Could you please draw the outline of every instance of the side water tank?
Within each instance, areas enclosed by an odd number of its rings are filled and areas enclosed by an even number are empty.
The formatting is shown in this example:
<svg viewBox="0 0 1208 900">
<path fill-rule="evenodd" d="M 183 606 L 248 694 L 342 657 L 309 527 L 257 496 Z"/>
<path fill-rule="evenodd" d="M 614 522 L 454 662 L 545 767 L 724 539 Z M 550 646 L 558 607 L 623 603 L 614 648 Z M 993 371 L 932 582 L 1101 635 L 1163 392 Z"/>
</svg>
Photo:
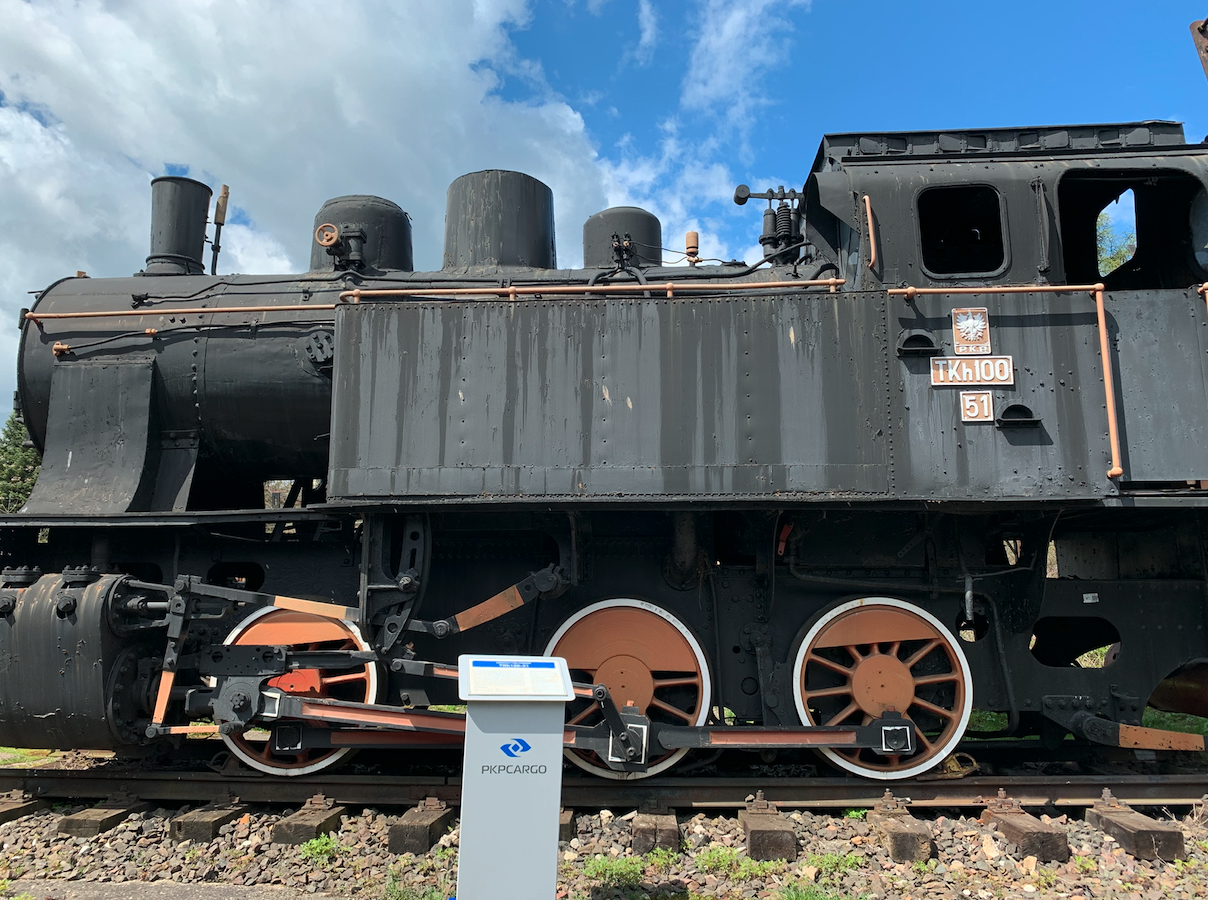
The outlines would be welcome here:
<svg viewBox="0 0 1208 900">
<path fill-rule="evenodd" d="M 499 170 L 487 170 L 460 176 L 449 186 L 447 197 L 443 269 L 450 269 L 481 265 L 556 268 L 556 260 L 552 190 L 541 181 L 519 172 Z"/>
<path fill-rule="evenodd" d="M 313 238 L 314 232 L 321 224 L 329 223 L 344 231 L 351 226 L 364 232 L 363 260 L 366 268 L 413 271 L 412 233 L 410 220 L 406 212 L 390 200 L 370 195 L 349 195 L 326 200 L 316 215 L 311 235 L 310 271 L 333 271 L 336 261 Z"/>
<path fill-rule="evenodd" d="M 584 268 L 614 268 L 615 257 L 612 247 L 612 236 L 616 234 L 623 239 L 627 233 L 633 242 L 634 262 L 638 267 L 662 266 L 662 242 L 661 223 L 657 217 L 642 208 L 625 206 L 608 208 L 588 218 L 583 227 Z"/>
</svg>

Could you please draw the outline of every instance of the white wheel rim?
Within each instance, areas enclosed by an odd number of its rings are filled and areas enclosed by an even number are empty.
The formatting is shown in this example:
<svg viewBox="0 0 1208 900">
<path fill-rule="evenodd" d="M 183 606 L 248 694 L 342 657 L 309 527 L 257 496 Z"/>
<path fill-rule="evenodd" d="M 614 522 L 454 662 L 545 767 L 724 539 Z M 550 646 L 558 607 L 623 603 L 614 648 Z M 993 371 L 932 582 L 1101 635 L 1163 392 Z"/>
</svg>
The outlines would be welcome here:
<svg viewBox="0 0 1208 900">
<path fill-rule="evenodd" d="M 702 696 L 693 726 L 703 725 L 708 716 L 712 696 L 710 672 L 707 659 L 694 635 L 677 617 L 661 607 L 644 601 L 627 598 L 619 598 L 597 602 L 578 611 L 561 625 L 548 642 L 543 655 L 552 656 L 555 647 L 571 628 L 588 616 L 601 610 L 622 607 L 639 609 L 655 614 L 670 624 L 683 636 L 696 660 L 702 679 Z M 565 757 L 576 766 L 592 774 L 614 780 L 635 780 L 656 775 L 672 767 L 689 752 L 686 747 L 675 751 L 669 756 L 642 772 L 615 771 L 602 766 L 595 766 L 578 753 L 568 749 L 564 751 Z"/>
<path fill-rule="evenodd" d="M 809 630 L 798 647 L 793 670 L 794 700 L 801 723 L 807 725 L 813 724 L 801 692 L 806 656 L 811 645 L 820 632 L 836 618 L 851 610 L 865 606 L 880 605 L 904 610 L 921 618 L 937 630 L 958 659 L 964 685 L 964 700 L 957 725 L 933 757 L 920 764 L 890 771 L 885 771 L 866 768 L 829 748 L 820 748 L 819 752 L 838 767 L 851 773 L 878 780 L 897 780 L 911 777 L 934 768 L 954 750 L 963 736 L 971 713 L 973 701 L 973 683 L 967 660 L 956 638 L 934 615 L 914 604 L 894 598 L 882 597 L 868 597 L 845 602 L 826 612 Z"/>
</svg>

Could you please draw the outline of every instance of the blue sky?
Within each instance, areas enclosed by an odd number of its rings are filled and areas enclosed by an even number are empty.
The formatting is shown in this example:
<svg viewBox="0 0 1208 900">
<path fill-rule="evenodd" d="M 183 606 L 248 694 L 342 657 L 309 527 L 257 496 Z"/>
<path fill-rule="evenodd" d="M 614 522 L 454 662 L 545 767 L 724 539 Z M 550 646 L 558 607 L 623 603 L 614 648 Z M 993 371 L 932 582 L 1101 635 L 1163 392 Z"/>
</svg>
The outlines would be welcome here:
<svg viewBox="0 0 1208 900">
<path fill-rule="evenodd" d="M 665 246 L 680 247 L 687 228 L 700 231 L 704 256 L 758 257 L 758 205 L 737 208 L 730 200 L 735 184 L 801 186 L 825 132 L 1054 124 L 1158 118 L 1184 120 L 1193 142 L 1208 133 L 1208 88 L 1187 28 L 1208 9 L 1199 2 L 896 2 L 832 0 L 366 0 L 342 4 L 337 18 L 328 2 L 209 0 L 0 0 L 0 235 L 0 321 L 10 321 L 32 291 L 79 269 L 101 277 L 139 270 L 147 253 L 150 178 L 173 171 L 232 188 L 221 270 L 260 273 L 298 271 L 307 263 L 313 214 L 327 197 L 371 192 L 395 200 L 413 215 L 417 268 L 440 266 L 445 189 L 453 177 L 482 167 L 516 168 L 540 178 L 554 189 L 560 264 L 579 264 L 582 221 L 604 206 L 631 203 L 650 208 L 663 221 Z M 16 333 L 0 328 L 0 396 L 12 386 Z"/>
</svg>

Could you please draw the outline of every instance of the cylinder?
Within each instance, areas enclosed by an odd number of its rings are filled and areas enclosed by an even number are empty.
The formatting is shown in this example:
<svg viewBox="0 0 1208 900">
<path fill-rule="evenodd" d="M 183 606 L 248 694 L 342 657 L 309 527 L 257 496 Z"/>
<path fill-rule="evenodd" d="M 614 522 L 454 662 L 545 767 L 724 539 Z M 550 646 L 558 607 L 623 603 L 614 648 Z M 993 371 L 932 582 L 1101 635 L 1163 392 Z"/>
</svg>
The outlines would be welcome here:
<svg viewBox="0 0 1208 900">
<path fill-rule="evenodd" d="M 612 236 L 616 234 L 623 239 L 628 233 L 633 243 L 633 264 L 641 267 L 662 266 L 662 239 L 661 224 L 658 218 L 646 210 L 635 207 L 624 206 L 608 208 L 589 217 L 583 225 L 584 268 L 602 267 L 611 268 L 617 264 L 612 247 Z"/>
<path fill-rule="evenodd" d="M 146 274 L 165 275 L 204 274 L 205 268 L 202 260 L 211 191 L 207 185 L 189 178 L 169 176 L 152 179 L 152 201 L 150 251 L 146 261 Z"/>
<path fill-rule="evenodd" d="M 335 225 L 343 233 L 355 228 L 364 232 L 363 258 L 364 268 L 413 272 L 412 231 L 410 219 L 405 211 L 392 201 L 372 195 L 348 195 L 327 200 L 315 216 L 311 237 L 310 272 L 333 271 L 336 259 L 314 240 L 314 230 L 326 222 Z"/>
<path fill-rule="evenodd" d="M 485 170 L 464 175 L 455 180 L 448 189 L 443 264 L 445 270 L 482 265 L 541 268 L 556 268 L 556 257 L 552 191 L 543 182 L 522 173 L 500 170 Z"/>
</svg>

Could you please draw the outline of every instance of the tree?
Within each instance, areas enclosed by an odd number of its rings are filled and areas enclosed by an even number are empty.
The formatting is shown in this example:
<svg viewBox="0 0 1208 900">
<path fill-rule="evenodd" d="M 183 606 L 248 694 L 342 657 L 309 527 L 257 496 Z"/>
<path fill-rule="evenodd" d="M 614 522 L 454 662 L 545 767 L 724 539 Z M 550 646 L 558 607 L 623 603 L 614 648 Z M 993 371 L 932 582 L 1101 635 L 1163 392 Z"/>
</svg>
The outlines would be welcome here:
<svg viewBox="0 0 1208 900">
<path fill-rule="evenodd" d="M 13 411 L 0 434 L 0 513 L 14 513 L 21 509 L 31 493 L 40 468 L 40 459 L 35 449 L 26 446 L 28 435 L 24 425 Z"/>
<path fill-rule="evenodd" d="M 1098 256 L 1098 270 L 1101 276 L 1105 276 L 1119 267 L 1132 258 L 1136 250 L 1136 235 L 1133 229 L 1125 227 L 1118 229 L 1106 212 L 1101 212 L 1097 218 L 1096 229 L 1096 236 Z"/>
</svg>

